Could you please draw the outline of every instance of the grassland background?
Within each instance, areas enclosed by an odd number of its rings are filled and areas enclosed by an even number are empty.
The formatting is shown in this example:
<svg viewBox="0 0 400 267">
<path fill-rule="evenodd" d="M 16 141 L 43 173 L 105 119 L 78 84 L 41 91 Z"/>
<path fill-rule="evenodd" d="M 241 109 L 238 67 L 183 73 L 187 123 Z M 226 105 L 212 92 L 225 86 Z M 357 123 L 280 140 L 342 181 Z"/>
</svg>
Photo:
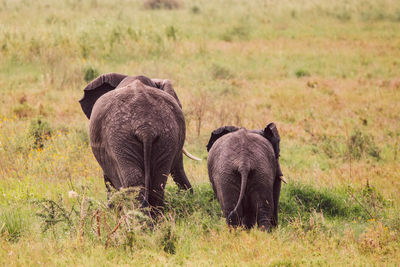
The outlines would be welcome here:
<svg viewBox="0 0 400 267">
<path fill-rule="evenodd" d="M 196 0 L 181 1 L 178 9 L 145 9 L 142 1 L 67 0 L 63 1 L 0 0 L 0 265 L 128 265 L 132 264 L 209 265 L 394 265 L 399 262 L 400 205 L 400 104 L 400 2 L 393 0 L 288 1 Z M 79 214 L 72 218 L 71 225 L 63 221 L 43 233 L 43 219 L 36 214 L 42 211 L 38 200 L 54 200 L 66 209 L 80 206 L 84 194 L 105 214 L 108 210 L 100 208 L 106 197 L 101 171 L 90 150 L 87 133 L 88 122 L 78 103 L 88 79 L 94 74 L 113 72 L 171 79 L 182 103 L 187 123 L 186 148 L 204 159 L 201 163 L 185 160 L 185 169 L 196 190 L 192 197 L 180 192 L 169 182 L 166 218 L 154 231 L 130 230 L 134 235 L 126 236 L 122 225 L 106 250 L 107 230 L 98 235 L 90 231 L 90 212 L 85 219 Z M 281 226 L 270 234 L 257 231 L 228 231 L 208 183 L 205 145 L 212 130 L 223 125 L 237 125 L 251 129 L 264 127 L 270 121 L 276 122 L 281 134 L 281 166 L 290 183 L 282 188 Z M 327 210 L 323 203 L 311 200 L 318 193 L 320 199 L 329 199 L 339 211 Z M 68 198 L 70 189 L 78 192 L 79 198 Z M 111 215 L 107 215 L 112 227 L 119 221 Z M 46 134 L 35 136 L 42 128 Z"/>
</svg>

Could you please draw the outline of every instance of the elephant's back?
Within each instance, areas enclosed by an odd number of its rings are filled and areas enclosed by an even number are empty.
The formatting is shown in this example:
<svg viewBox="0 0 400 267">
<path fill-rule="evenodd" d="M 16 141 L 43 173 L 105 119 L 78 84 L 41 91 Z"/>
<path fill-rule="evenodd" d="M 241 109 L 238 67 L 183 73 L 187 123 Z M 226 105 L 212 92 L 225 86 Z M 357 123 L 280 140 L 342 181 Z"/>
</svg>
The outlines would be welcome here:
<svg viewBox="0 0 400 267">
<path fill-rule="evenodd" d="M 161 135 L 168 135 L 175 130 L 184 131 L 184 117 L 181 109 L 174 98 L 161 90 L 156 88 L 145 86 L 139 82 L 133 84 L 107 93 L 98 99 L 94 106 L 90 123 L 90 126 L 95 132 L 100 131 L 107 135 L 113 134 L 112 132 L 116 131 L 123 135 L 132 134 L 139 138 L 154 138 Z"/>
<path fill-rule="evenodd" d="M 137 164 L 142 165 L 143 157 L 143 144 L 145 139 L 153 143 L 152 151 L 152 156 L 156 162 L 163 161 L 167 155 L 175 155 L 182 149 L 185 137 L 185 126 L 184 117 L 181 109 L 173 97 L 158 89 L 145 86 L 139 82 L 134 82 L 132 85 L 112 91 L 102 96 L 94 106 L 90 122 L 90 140 L 93 152 L 97 158 L 104 157 L 104 150 L 110 154 L 106 157 L 113 161 L 120 157 L 129 158 L 126 160 L 137 162 Z"/>
</svg>

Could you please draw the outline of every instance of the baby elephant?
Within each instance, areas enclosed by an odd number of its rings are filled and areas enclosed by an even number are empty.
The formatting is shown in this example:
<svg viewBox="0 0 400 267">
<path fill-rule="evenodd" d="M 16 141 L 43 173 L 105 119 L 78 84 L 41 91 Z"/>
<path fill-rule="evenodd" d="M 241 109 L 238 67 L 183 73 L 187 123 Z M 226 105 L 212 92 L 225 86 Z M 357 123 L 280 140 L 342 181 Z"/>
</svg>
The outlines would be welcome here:
<svg viewBox="0 0 400 267">
<path fill-rule="evenodd" d="M 249 130 L 232 126 L 225 126 L 217 129 L 212 132 L 207 148 L 209 152 L 208 159 L 208 171 L 211 184 L 222 209 L 223 213 L 228 225 L 233 226 L 243 226 L 246 228 L 252 228 L 256 222 L 261 229 L 270 230 L 271 226 L 276 226 L 278 222 L 278 204 L 282 179 L 285 183 L 278 161 L 280 136 L 274 123 L 270 123 L 264 130 Z"/>
</svg>

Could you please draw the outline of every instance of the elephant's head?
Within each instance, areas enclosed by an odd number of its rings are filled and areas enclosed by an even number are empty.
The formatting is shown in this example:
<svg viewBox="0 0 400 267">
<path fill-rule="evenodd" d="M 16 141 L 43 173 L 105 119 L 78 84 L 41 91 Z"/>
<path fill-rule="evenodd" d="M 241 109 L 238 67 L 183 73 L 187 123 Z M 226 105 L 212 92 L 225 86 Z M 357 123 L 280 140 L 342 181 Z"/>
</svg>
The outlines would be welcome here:
<svg viewBox="0 0 400 267">
<path fill-rule="evenodd" d="M 87 85 L 84 90 L 84 94 L 83 98 L 79 101 L 81 105 L 83 111 L 89 120 L 94 105 L 98 98 L 99 98 L 106 93 L 117 88 L 123 87 L 128 85 L 134 81 L 138 80 L 147 86 L 157 88 L 164 91 L 169 94 L 176 99 L 178 104 L 182 109 L 182 106 L 173 87 L 171 82 L 169 80 L 155 79 L 149 79 L 148 77 L 140 75 L 141 76 L 129 76 L 121 74 L 115 73 L 107 73 L 109 74 L 104 74 L 98 77 Z"/>
<path fill-rule="evenodd" d="M 264 130 L 252 130 L 249 132 L 251 132 L 259 134 L 265 138 L 269 140 L 272 145 L 273 146 L 276 158 L 278 158 L 279 157 L 280 149 L 279 145 L 280 141 L 280 137 L 277 129 L 275 124 L 273 123 L 269 123 L 265 128 Z M 209 151 L 214 143 L 217 142 L 215 141 L 224 135 L 225 135 L 229 133 L 234 132 L 240 129 L 240 128 L 233 126 L 224 126 L 214 130 L 211 134 L 211 136 L 207 145 L 207 151 Z"/>
<path fill-rule="evenodd" d="M 268 140 L 271 144 L 272 145 L 274 150 L 275 156 L 278 159 L 280 155 L 280 138 L 279 133 L 275 124 L 274 123 L 270 123 L 262 130 L 251 130 L 250 132 L 256 133 L 262 136 Z M 214 130 L 211 134 L 211 136 L 207 145 L 207 151 L 210 151 L 211 148 L 216 141 L 221 137 L 225 135 L 236 131 L 240 129 L 240 128 L 233 126 L 224 126 Z M 280 174 L 279 173 L 279 178 L 286 183 L 287 183 L 284 177 Z M 279 162 L 277 161 L 279 172 L 281 172 L 280 169 Z"/>
</svg>

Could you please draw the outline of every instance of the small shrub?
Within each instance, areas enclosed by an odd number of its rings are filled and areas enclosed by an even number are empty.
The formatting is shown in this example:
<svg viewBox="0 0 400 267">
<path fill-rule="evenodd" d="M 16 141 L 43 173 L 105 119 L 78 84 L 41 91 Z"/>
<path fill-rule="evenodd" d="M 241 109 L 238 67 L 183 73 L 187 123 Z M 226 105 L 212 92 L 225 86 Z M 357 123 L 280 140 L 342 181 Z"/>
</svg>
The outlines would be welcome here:
<svg viewBox="0 0 400 267">
<path fill-rule="evenodd" d="M 85 67 L 84 74 L 84 79 L 87 83 L 91 81 L 97 77 L 99 76 L 99 71 L 95 68 L 91 66 L 90 66 L 86 68 Z"/>
<path fill-rule="evenodd" d="M 380 159 L 380 151 L 378 147 L 376 145 L 372 137 L 366 134 L 365 134 L 358 129 L 354 130 L 350 137 L 350 139 L 348 143 L 348 150 L 351 157 L 358 160 L 362 158 L 363 156 L 368 155 L 378 160 Z"/>
<path fill-rule="evenodd" d="M 194 5 L 191 9 L 191 12 L 194 14 L 199 14 L 200 12 L 200 8 L 199 7 L 195 5 L 195 7 Z"/>
<path fill-rule="evenodd" d="M 51 137 L 52 133 L 52 129 L 49 124 L 49 123 L 45 121 L 41 118 L 39 117 L 38 119 L 32 120 L 30 126 L 28 136 L 32 139 L 33 143 L 32 145 L 34 149 L 43 148 L 45 140 L 49 139 Z"/>
<path fill-rule="evenodd" d="M 171 39 L 175 41 L 176 39 L 176 35 L 177 31 L 175 27 L 171 25 L 171 26 L 166 27 L 165 32 L 168 39 Z"/>
<path fill-rule="evenodd" d="M 301 69 L 297 69 L 299 70 L 296 70 L 295 74 L 297 78 L 306 77 L 306 76 L 310 76 L 310 73 L 308 71 Z"/>
<path fill-rule="evenodd" d="M 378 216 L 377 215 L 379 210 L 383 208 L 387 203 L 384 199 L 381 193 L 377 191 L 375 187 L 370 185 L 368 179 L 367 182 L 365 186 L 358 195 L 359 195 L 360 202 L 365 206 L 371 208 L 370 214 L 374 217 Z"/>
<path fill-rule="evenodd" d="M 225 32 L 227 33 L 222 34 L 220 38 L 222 40 L 227 42 L 231 42 L 233 39 L 232 34 L 231 36 L 229 32 Z"/>
<path fill-rule="evenodd" d="M 28 103 L 24 102 L 20 104 L 19 104 L 13 108 L 13 113 L 19 118 L 25 118 L 33 115 L 35 112 L 34 108 L 29 105 Z"/>
<path fill-rule="evenodd" d="M 174 254 L 176 253 L 176 249 L 177 237 L 172 228 L 172 222 L 167 222 L 162 225 L 161 232 L 161 237 L 158 242 L 165 252 L 169 254 Z"/>
<path fill-rule="evenodd" d="M 41 227 L 43 233 L 50 229 L 54 229 L 55 226 L 59 224 L 63 224 L 65 230 L 70 230 L 73 225 L 72 219 L 71 217 L 73 212 L 77 213 L 73 206 L 70 211 L 67 211 L 62 202 L 61 196 L 57 202 L 51 200 L 45 199 L 38 201 L 34 201 L 41 209 L 36 215 L 42 219 L 42 223 Z"/>
<path fill-rule="evenodd" d="M 182 5 L 179 1 L 175 0 L 146 0 L 144 3 L 144 7 L 147 9 L 169 9 L 169 10 L 173 9 L 177 9 L 181 7 Z"/>
<path fill-rule="evenodd" d="M 340 155 L 340 145 L 338 141 L 334 138 L 331 138 L 324 135 L 321 140 L 322 144 L 319 146 L 321 147 L 323 152 L 330 158 L 334 158 L 339 155 Z"/>
</svg>

